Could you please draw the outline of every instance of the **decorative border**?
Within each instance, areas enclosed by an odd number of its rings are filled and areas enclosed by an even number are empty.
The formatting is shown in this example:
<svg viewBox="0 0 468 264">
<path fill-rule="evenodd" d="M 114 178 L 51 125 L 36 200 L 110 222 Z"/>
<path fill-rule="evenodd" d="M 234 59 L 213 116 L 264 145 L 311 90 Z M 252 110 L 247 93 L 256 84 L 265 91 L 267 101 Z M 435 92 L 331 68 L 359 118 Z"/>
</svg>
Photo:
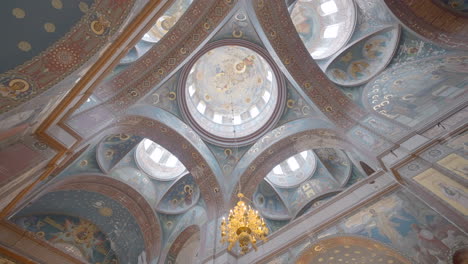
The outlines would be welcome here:
<svg viewBox="0 0 468 264">
<path fill-rule="evenodd" d="M 384 0 L 385 4 L 397 19 L 406 27 L 430 41 L 442 46 L 454 49 L 468 50 L 468 46 L 467 35 L 468 31 L 466 26 L 468 22 L 468 18 L 456 14 L 436 4 L 431 0 L 420 0 L 416 1 L 398 0 Z"/>
<path fill-rule="evenodd" d="M 253 143 L 272 129 L 280 119 L 284 110 L 287 94 L 285 80 L 282 73 L 266 50 L 251 42 L 239 39 L 225 39 L 205 45 L 185 66 L 180 76 L 177 88 L 179 106 L 183 117 L 187 122 L 202 138 L 211 143 L 220 146 L 229 147 L 235 144 L 239 146 L 245 146 Z M 277 82 L 278 90 L 278 100 L 273 112 L 266 124 L 251 134 L 243 137 L 235 138 L 228 138 L 215 135 L 204 129 L 193 117 L 190 113 L 185 94 L 186 88 L 186 82 L 191 69 L 201 56 L 213 49 L 227 45 L 244 47 L 252 50 L 264 58 L 272 69 Z"/>
<path fill-rule="evenodd" d="M 112 1 L 96 0 L 88 13 L 84 15 L 78 23 L 76 23 L 68 33 L 50 47 L 22 65 L 18 66 L 14 69 L 0 75 L 0 83 L 9 79 L 17 79 L 26 81 L 29 86 L 22 96 L 18 98 L 0 97 L 0 114 L 10 111 L 21 104 L 34 98 L 42 94 L 62 80 L 71 73 L 81 67 L 86 61 L 97 53 L 108 41 L 110 36 L 114 34 L 125 20 L 136 0 L 126 0 Z"/>
</svg>

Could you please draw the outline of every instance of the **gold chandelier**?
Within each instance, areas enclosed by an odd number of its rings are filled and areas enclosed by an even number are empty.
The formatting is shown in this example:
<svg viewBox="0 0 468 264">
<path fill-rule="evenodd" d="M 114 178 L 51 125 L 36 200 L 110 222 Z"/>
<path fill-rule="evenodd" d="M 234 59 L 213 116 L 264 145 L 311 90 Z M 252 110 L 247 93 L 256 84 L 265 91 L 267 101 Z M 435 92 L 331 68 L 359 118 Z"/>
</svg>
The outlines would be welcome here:
<svg viewBox="0 0 468 264">
<path fill-rule="evenodd" d="M 239 200 L 236 205 L 230 212 L 227 220 L 223 217 L 221 225 L 221 237 L 222 235 L 221 243 L 229 243 L 228 249 L 230 252 L 238 240 L 241 252 L 243 255 L 249 251 L 249 243 L 257 251 L 256 241 L 261 240 L 266 241 L 266 237 L 269 231 L 262 217 L 258 213 L 258 211 L 254 210 L 243 201 L 244 195 L 241 193 L 238 194 Z"/>
</svg>

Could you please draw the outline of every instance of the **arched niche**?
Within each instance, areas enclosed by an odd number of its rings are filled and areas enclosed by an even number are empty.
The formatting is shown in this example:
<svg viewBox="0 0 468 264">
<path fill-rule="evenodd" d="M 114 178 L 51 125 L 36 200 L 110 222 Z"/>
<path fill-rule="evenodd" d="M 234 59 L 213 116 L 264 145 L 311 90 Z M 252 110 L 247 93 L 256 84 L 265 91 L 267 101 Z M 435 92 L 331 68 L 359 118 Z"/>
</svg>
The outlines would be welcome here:
<svg viewBox="0 0 468 264">
<path fill-rule="evenodd" d="M 113 247 L 126 250 L 117 250 L 116 253 L 122 263 L 137 263 L 137 259 L 141 254 L 145 255 L 148 263 L 158 257 L 161 249 L 162 233 L 159 221 L 151 206 L 140 193 L 125 183 L 115 179 L 101 175 L 93 175 L 73 175 L 52 184 L 45 189 L 24 208 L 14 215 L 13 218 L 30 215 L 47 213 L 69 215 L 79 217 L 92 222 L 101 228 L 101 230 L 111 238 Z M 135 245 L 139 248 L 138 243 L 142 243 L 141 250 L 131 250 Z M 130 228 L 128 232 L 121 232 L 126 228 Z M 126 252 L 127 248 L 131 251 Z"/>
<path fill-rule="evenodd" d="M 343 260 L 354 259 L 359 263 L 379 263 L 379 259 L 383 259 L 381 263 L 408 264 L 413 263 L 407 258 L 395 250 L 380 242 L 368 238 L 357 236 L 334 236 L 322 239 L 313 243 L 302 251 L 294 263 L 299 264 L 319 263 L 321 262 L 328 263 L 332 261 L 342 262 Z"/>
<path fill-rule="evenodd" d="M 194 260 L 197 256 L 200 245 L 200 230 L 199 226 L 195 225 L 191 225 L 181 232 L 172 244 L 167 255 L 165 262 L 166 264 L 185 263 L 195 263 Z"/>
</svg>

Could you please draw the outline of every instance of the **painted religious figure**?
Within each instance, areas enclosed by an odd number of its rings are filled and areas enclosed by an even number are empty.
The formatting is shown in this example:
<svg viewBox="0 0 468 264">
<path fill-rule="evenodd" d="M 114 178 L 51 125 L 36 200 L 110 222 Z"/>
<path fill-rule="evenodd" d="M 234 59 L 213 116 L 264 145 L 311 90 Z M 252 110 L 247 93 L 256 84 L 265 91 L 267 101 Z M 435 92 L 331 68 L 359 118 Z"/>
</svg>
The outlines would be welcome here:
<svg viewBox="0 0 468 264">
<path fill-rule="evenodd" d="M 445 202 L 452 206 L 454 208 L 461 213 L 466 216 L 468 215 L 468 189 L 457 182 L 451 179 L 439 172 L 431 168 L 423 172 L 413 178 L 415 181 L 423 186 Z"/>
</svg>

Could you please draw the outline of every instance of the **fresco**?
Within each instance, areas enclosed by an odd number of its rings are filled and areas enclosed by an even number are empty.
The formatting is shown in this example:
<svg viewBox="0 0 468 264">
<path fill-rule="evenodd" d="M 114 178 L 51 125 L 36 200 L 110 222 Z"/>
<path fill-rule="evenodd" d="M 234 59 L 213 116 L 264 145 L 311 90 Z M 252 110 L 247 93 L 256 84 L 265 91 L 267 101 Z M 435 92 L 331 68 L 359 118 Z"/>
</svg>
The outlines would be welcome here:
<svg viewBox="0 0 468 264">
<path fill-rule="evenodd" d="M 333 263 L 348 263 L 371 264 L 379 263 L 398 264 L 411 264 L 412 262 L 393 249 L 381 243 L 367 238 L 351 236 L 335 236 L 335 237 L 323 239 L 311 245 L 301 253 L 295 264 L 324 263 L 330 264 Z"/>
<path fill-rule="evenodd" d="M 142 40 L 145 41 L 155 43 L 162 39 L 167 32 L 173 27 L 182 16 L 188 8 L 192 2 L 192 0 L 176 0 L 165 12 L 156 22 L 156 24 L 143 36 Z"/>
<path fill-rule="evenodd" d="M 399 25 L 385 28 L 374 33 L 352 44 L 344 50 L 327 65 L 325 71 L 330 80 L 340 85 L 347 86 L 353 86 L 362 84 L 368 81 L 382 71 L 388 64 L 391 60 L 398 46 L 400 31 Z"/>
<path fill-rule="evenodd" d="M 312 200 L 300 209 L 297 213 L 295 217 L 296 218 L 300 217 L 310 212 L 324 204 L 334 196 L 342 191 L 338 190 L 336 191 L 332 191 L 323 194 L 317 198 Z"/>
<path fill-rule="evenodd" d="M 317 159 L 317 167 L 314 174 L 308 179 L 302 183 L 296 188 L 289 189 L 281 188 L 276 188 L 276 190 L 286 204 L 293 216 L 294 215 L 311 201 L 333 191 L 337 191 L 342 186 L 346 183 L 337 181 L 338 177 L 336 178 L 331 174 L 322 162 L 321 159 Z M 347 180 L 347 178 L 342 180 Z"/>
<path fill-rule="evenodd" d="M 97 157 L 96 146 L 88 149 L 79 157 L 68 167 L 61 172 L 57 178 L 86 173 L 87 174 L 99 173 L 97 174 L 105 173 L 101 170 L 96 157 Z"/>
<path fill-rule="evenodd" d="M 179 108 L 177 102 L 177 82 L 180 76 L 179 74 L 174 74 L 170 79 L 160 86 L 155 88 L 150 92 L 148 94 L 143 100 L 146 104 L 152 105 L 156 107 L 161 108 L 169 112 L 182 119 Z"/>
<path fill-rule="evenodd" d="M 15 223 L 21 227 L 35 234 L 39 238 L 47 241 L 54 246 L 68 253 L 77 258 L 90 263 L 102 264 L 101 263 L 115 264 L 119 263 L 114 251 L 111 247 L 111 243 L 105 234 L 94 224 L 84 219 L 72 216 L 64 215 L 34 215 L 15 219 Z"/>
<path fill-rule="evenodd" d="M 126 183 L 131 186 L 146 198 L 150 204 L 154 205 L 156 202 L 155 198 L 156 196 L 154 188 L 152 183 L 150 179 L 143 173 L 139 170 L 133 167 L 118 167 L 112 171 L 109 175 L 110 177 L 118 179 Z"/>
<path fill-rule="evenodd" d="M 286 107 L 284 112 L 278 123 L 280 125 L 285 124 L 290 121 L 319 115 L 313 107 L 298 93 L 296 89 L 291 83 L 287 82 L 287 88 L 288 90 L 286 102 Z"/>
<path fill-rule="evenodd" d="M 454 12 L 456 12 L 466 16 L 468 13 L 468 1 L 466 0 L 437 0 L 434 2 L 436 2 L 440 4 L 450 10 Z"/>
<path fill-rule="evenodd" d="M 345 152 L 343 150 L 326 148 L 322 148 L 314 150 L 317 156 L 321 161 L 333 178 L 342 186 L 347 182 L 350 176 L 352 164 Z"/>
<path fill-rule="evenodd" d="M 442 111 L 448 106 L 453 105 L 464 98 L 466 89 L 468 86 L 467 71 L 468 56 L 454 56 L 445 56 L 417 61 L 396 67 L 392 67 L 380 74 L 378 78 L 368 83 L 363 94 L 363 99 L 368 108 L 372 108 L 375 111 L 388 118 L 392 119 L 410 127 L 414 127 L 422 121 Z"/>
<path fill-rule="evenodd" d="M 372 115 L 370 115 L 368 116 L 362 120 L 362 123 L 366 125 L 371 129 L 381 135 L 383 135 L 388 138 L 395 139 L 397 139 L 406 133 L 403 133 L 408 131 L 405 129 L 392 123 L 385 119 Z"/>
<path fill-rule="evenodd" d="M 167 214 L 159 213 L 158 214 L 161 224 L 163 231 L 164 250 L 168 251 L 181 232 L 190 226 L 195 225 L 201 226 L 207 221 L 207 217 L 204 202 L 200 199 L 198 203 L 183 214 L 171 215 Z M 213 239 L 213 237 L 210 238 Z"/>
<path fill-rule="evenodd" d="M 253 196 L 253 201 L 255 208 L 261 212 L 262 216 L 274 220 L 281 220 L 290 219 L 291 217 L 288 210 L 276 191 L 274 189 L 268 182 L 262 181 L 258 186 L 256 191 Z"/>
<path fill-rule="evenodd" d="M 178 214 L 182 213 L 186 211 L 197 203 L 200 196 L 200 191 L 193 178 L 191 174 L 187 174 L 187 175 L 178 180 L 173 186 L 171 186 L 167 192 L 158 204 L 156 208 L 157 211 L 167 214 Z"/>
<path fill-rule="evenodd" d="M 353 34 L 356 21 L 356 12 L 353 1 L 349 0 L 336 0 L 324 2 L 318 1 L 298 0 L 291 13 L 291 18 L 299 35 L 312 57 L 317 60 L 326 58 L 334 54 L 344 46 Z"/>
<path fill-rule="evenodd" d="M 191 69 L 185 85 L 185 96 L 187 100 L 188 110 L 190 114 L 201 127 L 210 133 L 220 137 L 231 138 L 247 136 L 256 131 L 268 122 L 274 111 L 278 98 L 278 85 L 271 66 L 261 55 L 251 49 L 241 46 L 229 45 L 215 48 L 202 55 L 196 62 Z"/>
<path fill-rule="evenodd" d="M 344 187 L 345 188 L 346 188 L 363 179 L 367 176 L 361 172 L 360 169 L 357 168 L 353 163 L 351 171 L 351 175 L 348 181 Z"/>
<path fill-rule="evenodd" d="M 230 147 L 225 148 L 216 146 L 211 144 L 207 144 L 220 166 L 224 175 L 226 176 L 230 176 L 234 168 L 242 157 L 248 150 L 249 146 L 239 147 L 238 146 Z M 235 178 L 233 177 L 227 177 L 225 184 L 234 184 Z"/>
<path fill-rule="evenodd" d="M 1 35 L 10 37 L 4 39 L 1 52 L 2 62 L 0 69 L 0 73 L 6 72 L 27 61 L 38 55 L 61 38 L 85 15 L 87 11 L 80 10 L 80 6 L 77 1 L 67 0 L 31 3 L 23 0 L 17 1 L 5 1 L 0 12 L 0 21 L 2 25 L 10 25 L 7 27 L 2 27 L 0 31 Z M 81 5 L 89 7 L 95 2 L 92 0 L 83 0 Z M 46 23 L 40 18 L 44 16 L 48 18 Z"/>
<path fill-rule="evenodd" d="M 350 42 L 353 42 L 364 37 L 365 36 L 382 28 L 382 27 L 395 24 L 395 20 L 383 1 L 354 0 L 356 4 L 356 8 L 358 12 L 357 20 L 355 30 Z"/>
<path fill-rule="evenodd" d="M 467 130 L 455 136 L 447 141 L 445 145 L 450 148 L 457 151 L 461 154 L 465 156 L 468 156 L 468 130 Z"/>
<path fill-rule="evenodd" d="M 142 230 L 130 212 L 118 202 L 110 198 L 99 193 L 77 190 L 67 190 L 48 193 L 38 199 L 24 208 L 13 216 L 12 220 L 16 222 L 20 219 L 43 214 L 46 212 L 51 217 L 55 215 L 65 215 L 85 219 L 98 227 L 101 232 L 107 235 L 107 241 L 112 249 L 116 249 L 115 252 L 120 263 L 137 264 L 138 256 L 145 250 L 144 239 L 142 233 L 146 230 Z M 80 225 L 79 220 L 75 220 L 72 225 Z M 57 222 L 63 221 L 61 220 L 54 220 Z"/>
<path fill-rule="evenodd" d="M 464 215 L 468 217 L 468 188 L 442 174 L 434 169 L 431 168 L 413 177 L 413 180 L 423 186 L 428 190 L 447 203 Z"/>
<path fill-rule="evenodd" d="M 452 225 L 437 213 L 420 201 L 406 190 L 398 190 L 381 198 L 376 202 L 363 208 L 349 216 L 341 220 L 333 227 L 327 230 L 322 231 L 317 237 L 324 237 L 338 233 L 343 234 L 353 234 L 368 237 L 389 245 L 406 255 L 411 257 L 415 263 L 446 263 L 449 249 L 468 244 L 468 239 L 462 232 Z"/>
<path fill-rule="evenodd" d="M 448 169 L 454 173 L 462 177 L 467 180 L 468 180 L 468 160 L 457 154 L 453 153 L 437 162 L 440 165 Z"/>
<path fill-rule="evenodd" d="M 98 146 L 97 149 L 97 158 L 100 166 L 103 171 L 108 172 L 130 151 L 143 139 L 138 136 L 129 135 L 125 134 L 115 134 L 107 136 Z"/>
<path fill-rule="evenodd" d="M 347 134 L 350 139 L 356 144 L 358 144 L 364 147 L 365 148 L 370 148 L 377 152 L 390 146 L 391 143 L 388 142 L 376 135 L 371 133 L 370 131 L 358 125 L 349 130 Z"/>
</svg>

